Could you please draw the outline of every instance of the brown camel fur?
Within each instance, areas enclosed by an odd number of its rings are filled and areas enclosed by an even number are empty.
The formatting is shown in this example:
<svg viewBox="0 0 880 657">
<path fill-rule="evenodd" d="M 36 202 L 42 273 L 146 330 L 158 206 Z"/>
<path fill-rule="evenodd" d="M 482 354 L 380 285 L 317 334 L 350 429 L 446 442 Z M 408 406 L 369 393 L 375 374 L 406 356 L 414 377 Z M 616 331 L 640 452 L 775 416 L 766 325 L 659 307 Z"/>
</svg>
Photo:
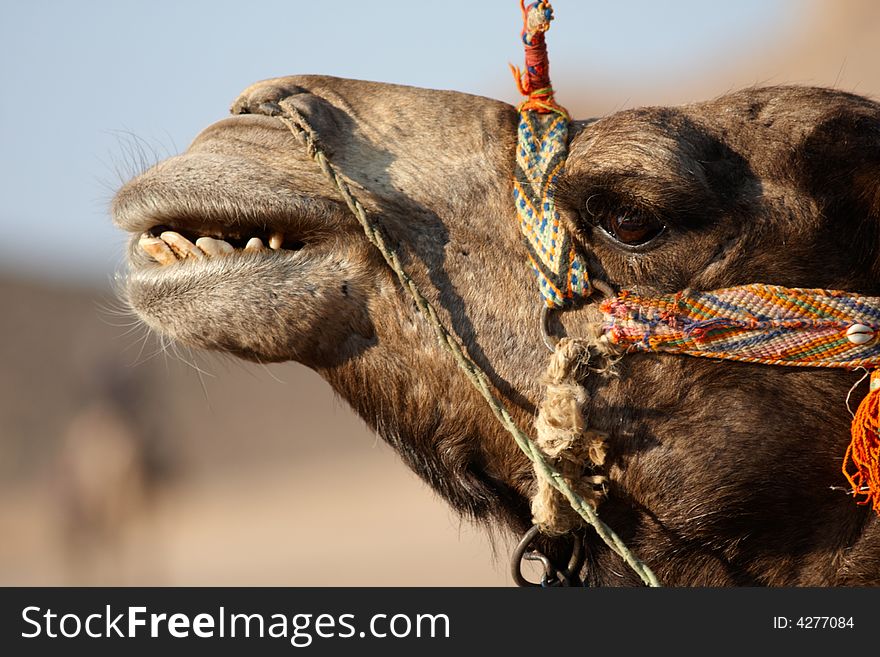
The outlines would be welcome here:
<svg viewBox="0 0 880 657">
<path fill-rule="evenodd" d="M 420 476 L 462 513 L 522 531 L 530 524 L 528 500 L 535 484 L 530 466 L 437 341 L 305 149 L 279 120 L 259 114 L 263 103 L 288 97 L 311 123 L 331 160 L 347 177 L 369 213 L 381 222 L 416 280 L 516 414 L 520 426 L 531 429 L 547 354 L 538 327 L 539 296 L 513 212 L 512 189 L 516 110 L 505 103 L 458 93 L 304 75 L 267 81 L 248 88 L 233 106 L 233 116 L 206 128 L 184 154 L 164 161 L 122 187 L 113 203 L 115 222 L 133 235 L 125 290 L 132 307 L 149 326 L 178 341 L 259 361 L 297 360 L 318 371 Z M 650 294 L 758 283 L 880 293 L 880 106 L 864 97 L 818 88 L 776 87 L 741 91 L 702 104 L 623 111 L 592 122 L 576 122 L 558 197 L 561 214 L 584 249 L 591 273 L 615 286 Z M 880 519 L 845 493 L 839 467 L 849 439 L 850 416 L 843 401 L 858 376 L 848 372 L 772 367 L 663 355 L 631 355 L 618 362 L 615 376 L 587 376 L 590 426 L 609 434 L 605 467 L 610 489 L 598 512 L 667 585 L 880 585 Z M 588 556 L 583 575 L 590 585 L 632 585 L 640 582 L 586 529 Z M 633 248 L 616 239 L 611 218 L 635 214 L 653 218 L 661 230 L 649 243 Z M 558 335 L 586 336 L 598 318 L 595 302 L 554 316 L 552 328 Z M 253 235 L 282 248 L 241 249 Z M 201 250 L 190 244 L 202 235 L 221 238 L 236 251 L 201 240 Z M 177 233 L 187 244 L 159 240 L 164 226 Z M 865 383 L 852 394 L 855 405 L 867 389 Z"/>
</svg>

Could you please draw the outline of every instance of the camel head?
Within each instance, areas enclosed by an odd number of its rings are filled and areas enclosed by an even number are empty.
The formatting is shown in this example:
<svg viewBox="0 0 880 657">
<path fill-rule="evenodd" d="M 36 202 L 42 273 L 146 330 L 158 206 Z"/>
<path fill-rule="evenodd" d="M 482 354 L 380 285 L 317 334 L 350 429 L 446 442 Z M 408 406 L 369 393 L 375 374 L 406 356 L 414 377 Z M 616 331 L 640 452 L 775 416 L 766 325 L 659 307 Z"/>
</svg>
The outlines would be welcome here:
<svg viewBox="0 0 880 657">
<path fill-rule="evenodd" d="M 517 113 L 509 104 L 465 94 L 304 75 L 265 81 L 248 88 L 233 105 L 232 116 L 205 129 L 184 153 L 160 163 L 121 187 L 112 205 L 116 224 L 131 235 L 125 293 L 135 312 L 154 330 L 182 343 L 262 362 L 296 360 L 318 371 L 411 466 L 458 510 L 473 517 L 499 520 L 517 531 L 527 527 L 534 480 L 528 463 L 456 367 L 304 146 L 282 122 L 266 114 L 267 105 L 286 98 L 306 117 L 328 156 L 387 235 L 408 271 L 526 429 L 532 424 L 547 356 L 539 321 L 541 301 L 514 214 L 512 190 Z M 623 111 L 594 121 L 573 122 L 567 165 L 556 190 L 560 214 L 585 256 L 590 274 L 612 286 L 652 294 L 760 283 L 880 294 L 880 106 L 859 96 L 816 88 L 751 89 L 690 106 Z M 787 584 L 880 583 L 880 523 L 841 489 L 840 463 L 849 439 L 846 393 L 859 377 L 847 372 L 776 367 L 656 354 L 633 354 L 618 360 L 611 373 L 588 375 L 589 425 L 608 434 L 608 492 L 598 511 L 667 584 Z M 587 581 L 602 584 L 635 584 L 615 555 L 585 532 Z M 549 329 L 558 335 L 589 336 L 599 318 L 596 301 L 553 314 Z"/>
</svg>

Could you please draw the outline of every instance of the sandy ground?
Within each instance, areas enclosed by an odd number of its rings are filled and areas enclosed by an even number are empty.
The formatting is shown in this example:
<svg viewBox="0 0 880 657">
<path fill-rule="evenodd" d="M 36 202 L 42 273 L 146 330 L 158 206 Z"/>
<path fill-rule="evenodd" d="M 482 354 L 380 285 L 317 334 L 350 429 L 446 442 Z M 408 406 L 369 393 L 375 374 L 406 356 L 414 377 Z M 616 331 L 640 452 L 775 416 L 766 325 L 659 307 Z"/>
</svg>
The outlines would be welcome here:
<svg viewBox="0 0 880 657">
<path fill-rule="evenodd" d="M 383 448 L 372 455 L 336 461 L 330 466 L 318 464 L 281 464 L 227 476 L 190 480 L 163 490 L 146 510 L 124 526 L 112 540 L 91 540 L 78 547 L 67 543 L 58 523 L 57 501 L 46 485 L 3 490 L 0 514 L 0 585 L 280 585 L 303 586 L 346 585 L 507 585 L 506 551 L 496 560 L 486 532 L 461 522 Z"/>
</svg>

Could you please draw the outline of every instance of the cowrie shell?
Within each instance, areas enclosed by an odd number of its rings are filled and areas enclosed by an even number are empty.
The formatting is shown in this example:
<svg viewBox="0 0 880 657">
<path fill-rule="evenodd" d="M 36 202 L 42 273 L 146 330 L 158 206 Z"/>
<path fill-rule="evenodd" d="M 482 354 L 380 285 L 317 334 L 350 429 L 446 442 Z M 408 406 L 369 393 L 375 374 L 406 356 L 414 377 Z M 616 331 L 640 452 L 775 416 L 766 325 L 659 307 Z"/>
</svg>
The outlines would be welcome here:
<svg viewBox="0 0 880 657">
<path fill-rule="evenodd" d="M 874 332 L 870 327 L 860 324 L 855 324 L 847 329 L 846 336 L 851 343 L 858 345 L 866 344 L 874 340 Z"/>
</svg>

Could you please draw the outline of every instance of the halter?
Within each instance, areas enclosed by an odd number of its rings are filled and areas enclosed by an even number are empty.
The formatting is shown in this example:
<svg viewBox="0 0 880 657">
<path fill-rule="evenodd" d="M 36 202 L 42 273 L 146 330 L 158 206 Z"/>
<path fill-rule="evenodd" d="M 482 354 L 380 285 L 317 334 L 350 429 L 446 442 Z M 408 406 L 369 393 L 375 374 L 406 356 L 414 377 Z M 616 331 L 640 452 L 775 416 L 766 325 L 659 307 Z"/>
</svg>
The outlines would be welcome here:
<svg viewBox="0 0 880 657">
<path fill-rule="evenodd" d="M 561 338 L 555 345 L 543 380 L 547 390 L 535 421 L 536 441 L 521 431 L 486 375 L 444 325 L 435 309 L 406 271 L 380 225 L 365 210 L 338 169 L 329 161 L 308 121 L 287 98 L 261 104 L 259 112 L 279 118 L 304 145 L 340 195 L 439 340 L 515 442 L 534 465 L 537 489 L 531 502 L 535 527 L 524 536 L 515 553 L 516 580 L 521 584 L 520 559 L 535 558 L 545 563 L 545 581 L 575 581 L 581 557 L 576 538 L 569 566 L 559 570 L 531 546 L 539 533 L 558 537 L 589 523 L 603 542 L 649 586 L 660 586 L 652 570 L 630 551 L 617 534 L 601 520 L 595 510 L 604 493 L 604 476 L 583 476 L 584 463 L 603 465 L 606 436 L 586 427 L 586 392 L 581 384 L 590 355 L 599 347 L 617 355 L 638 351 L 666 352 L 777 365 L 856 368 L 880 366 L 880 349 L 875 342 L 880 329 L 880 300 L 836 291 L 791 289 L 759 284 L 711 292 L 684 291 L 668 297 L 642 298 L 630 291 L 612 295 L 606 283 L 589 281 L 583 257 L 558 216 L 554 200 L 554 186 L 565 164 L 569 115 L 554 99 L 544 36 L 553 17 L 550 2 L 538 1 L 528 7 L 520 0 L 524 23 L 522 37 L 526 54 L 526 72 L 513 68 L 520 91 L 528 97 L 519 108 L 514 200 L 531 267 L 535 271 L 545 310 L 566 308 L 583 301 L 597 289 L 611 297 L 601 305 L 604 321 L 599 335 L 585 339 Z M 880 377 L 875 369 L 871 377 L 871 391 L 862 402 L 853 422 L 853 441 L 847 451 L 843 470 L 860 505 L 870 503 L 880 514 L 880 440 L 878 436 Z"/>
<path fill-rule="evenodd" d="M 525 51 L 526 72 L 511 65 L 519 91 L 528 98 L 519 105 L 518 139 L 514 175 L 514 202 L 527 249 L 529 261 L 538 279 L 540 292 L 549 308 L 560 308 L 579 298 L 587 297 L 592 293 L 583 259 L 560 219 L 554 200 L 555 183 L 564 166 L 567 153 L 569 116 L 566 110 L 556 103 L 549 75 L 549 62 L 544 34 L 549 28 L 553 15 L 549 2 L 538 2 L 526 8 L 521 0 L 524 24 L 521 36 Z"/>
<path fill-rule="evenodd" d="M 845 455 L 842 470 L 859 505 L 869 504 L 880 514 L 880 439 L 878 435 L 878 401 L 880 397 L 880 348 L 880 299 L 840 291 L 787 288 L 760 283 L 713 291 L 684 291 L 668 296 L 647 299 L 627 290 L 601 304 L 603 337 L 621 353 L 661 352 L 771 365 L 872 370 L 870 390 L 853 419 L 851 443 Z M 537 2 L 526 8 L 521 0 L 524 21 L 523 38 L 526 54 L 526 74 L 516 71 L 519 90 L 529 98 L 518 107 L 520 115 L 514 200 L 532 266 L 538 278 L 540 292 L 548 306 L 561 308 L 583 300 L 592 292 L 582 260 L 559 217 L 553 201 L 553 188 L 565 162 L 567 112 L 554 102 L 544 37 L 553 16 L 549 2 Z"/>
<path fill-rule="evenodd" d="M 831 290 L 787 288 L 759 283 L 708 292 L 686 290 L 673 295 L 656 298 L 643 298 L 626 291 L 600 305 L 605 319 L 603 331 L 611 342 L 627 352 L 661 352 L 769 365 L 852 369 L 863 368 L 872 370 L 869 393 L 860 405 L 852 423 L 852 441 L 845 455 L 842 470 L 859 504 L 869 504 L 880 514 L 880 442 L 878 438 L 878 388 L 880 384 L 880 347 L 876 338 L 880 323 L 880 299 Z"/>
</svg>

